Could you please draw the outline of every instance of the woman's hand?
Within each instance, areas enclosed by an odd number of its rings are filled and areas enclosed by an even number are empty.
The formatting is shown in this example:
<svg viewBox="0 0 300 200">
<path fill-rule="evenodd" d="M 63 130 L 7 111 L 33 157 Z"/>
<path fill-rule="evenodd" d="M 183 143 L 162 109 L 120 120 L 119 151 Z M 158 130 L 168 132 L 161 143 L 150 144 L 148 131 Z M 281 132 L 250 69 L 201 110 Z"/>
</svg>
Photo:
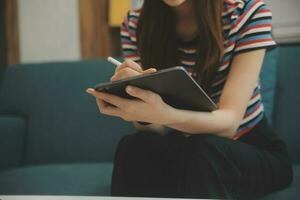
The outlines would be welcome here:
<svg viewBox="0 0 300 200">
<path fill-rule="evenodd" d="M 131 86 L 126 87 L 126 92 L 130 95 L 137 98 L 133 100 L 126 99 L 106 93 L 98 92 L 91 88 L 86 91 L 94 96 L 97 100 L 98 106 L 101 113 L 107 115 L 119 117 L 126 121 L 141 121 L 155 124 L 159 124 L 164 125 L 168 124 L 173 108 L 165 103 L 159 95 L 150 91 L 145 90 Z"/>
<path fill-rule="evenodd" d="M 124 60 L 126 61 L 116 68 L 114 75 L 111 77 L 111 81 L 115 81 L 126 78 L 137 76 L 142 74 L 146 74 L 156 72 L 156 68 L 151 68 L 147 70 L 143 70 L 141 66 L 133 61 L 129 60 Z M 97 92 L 92 89 L 89 89 L 86 91 L 96 97 L 96 101 L 99 109 L 101 113 L 105 113 L 104 114 L 109 111 L 106 110 L 112 107 L 111 103 L 107 102 L 102 98 L 98 98 L 97 96 Z M 142 125 L 137 123 L 134 123 L 135 128 L 142 131 L 153 131 L 162 134 L 164 133 L 164 126 L 162 126 L 158 124 Z M 124 116 L 124 120 L 131 121 L 132 121 L 133 118 L 125 117 L 125 114 L 121 115 Z M 141 121 L 143 120 L 139 119 L 135 121 Z M 130 103 L 134 104 L 134 101 Z"/>
<path fill-rule="evenodd" d="M 131 60 L 125 60 L 120 66 L 116 67 L 114 75 L 111 77 L 111 81 L 115 81 L 131 77 L 137 76 L 139 75 L 152 73 L 158 71 L 154 68 L 150 68 L 146 70 L 143 70 L 141 66 L 135 62 Z"/>
</svg>

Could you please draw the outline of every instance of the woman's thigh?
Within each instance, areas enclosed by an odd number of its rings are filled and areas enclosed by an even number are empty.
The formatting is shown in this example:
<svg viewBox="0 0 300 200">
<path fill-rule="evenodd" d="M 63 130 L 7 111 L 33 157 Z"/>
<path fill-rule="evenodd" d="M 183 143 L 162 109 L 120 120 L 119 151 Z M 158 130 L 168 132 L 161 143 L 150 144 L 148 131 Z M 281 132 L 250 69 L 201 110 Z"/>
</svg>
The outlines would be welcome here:
<svg viewBox="0 0 300 200">
<path fill-rule="evenodd" d="M 172 158 L 168 155 L 170 150 L 168 137 L 149 132 L 140 132 L 123 137 L 118 146 L 115 157 L 112 184 L 112 195 L 117 196 L 137 196 L 160 197 L 170 197 L 173 189 L 171 185 L 173 177 L 169 167 L 169 160 Z"/>
<path fill-rule="evenodd" d="M 290 165 L 281 156 L 276 153 L 272 152 L 238 141 L 211 135 L 196 135 L 189 137 L 186 147 L 188 149 L 185 162 L 187 163 L 186 167 L 186 177 L 191 177 L 186 182 L 186 194 L 191 194 L 196 193 L 198 180 L 206 181 L 203 187 L 206 187 L 205 191 L 209 193 L 213 191 L 219 192 L 219 197 L 223 195 L 228 196 L 244 198 L 250 198 L 260 196 L 281 188 L 290 183 L 292 174 Z M 200 185 L 204 183 L 198 183 Z"/>
<path fill-rule="evenodd" d="M 257 197 L 272 191 L 283 187 L 289 183 L 291 174 L 289 165 L 285 163 L 281 157 L 273 153 L 242 142 L 211 135 L 194 135 L 187 138 L 178 133 L 174 133 L 167 136 L 161 136 L 154 133 L 144 132 L 126 136 L 120 141 L 116 154 L 112 187 L 122 189 L 127 192 L 128 196 L 136 195 L 149 196 L 174 197 L 211 198 L 228 198 L 233 197 L 248 198 Z"/>
</svg>

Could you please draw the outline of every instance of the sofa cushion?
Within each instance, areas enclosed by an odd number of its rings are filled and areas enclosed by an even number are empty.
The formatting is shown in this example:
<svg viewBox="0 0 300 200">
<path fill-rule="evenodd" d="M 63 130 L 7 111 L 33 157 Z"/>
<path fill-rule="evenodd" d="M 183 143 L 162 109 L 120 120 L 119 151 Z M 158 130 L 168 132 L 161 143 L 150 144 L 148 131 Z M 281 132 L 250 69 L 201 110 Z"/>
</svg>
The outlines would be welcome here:
<svg viewBox="0 0 300 200">
<path fill-rule="evenodd" d="M 284 199 L 293 200 L 298 200 L 300 196 L 300 189 L 299 191 L 300 185 L 300 165 L 297 165 L 293 167 L 294 173 L 294 179 L 292 184 L 287 188 L 280 191 L 275 192 L 261 199 L 262 200 L 280 200 Z"/>
<path fill-rule="evenodd" d="M 132 124 L 117 118 L 107 116 L 100 114 L 95 102 L 95 98 L 85 92 L 86 88 L 91 87 L 100 82 L 108 81 L 113 72 L 115 67 L 106 61 L 90 61 L 58 63 L 32 64 L 17 65 L 9 67 L 6 73 L 0 92 L 0 114 L 11 114 L 20 113 L 28 118 L 28 133 L 25 164 L 65 163 L 82 162 L 99 162 L 112 161 L 115 149 L 118 141 L 123 135 L 131 133 L 134 131 Z M 16 88 L 16 83 L 20 83 Z"/>
<path fill-rule="evenodd" d="M 280 136 L 286 143 L 288 147 L 291 157 L 294 163 L 300 164 L 300 125 L 299 121 L 300 117 L 299 107 L 300 97 L 300 77 L 299 79 L 300 71 L 300 45 L 293 46 L 280 47 L 280 54 L 278 66 L 278 81 L 276 90 L 276 94 L 274 112 L 273 124 L 277 132 Z"/>
<path fill-rule="evenodd" d="M 110 194 L 110 184 L 112 172 L 112 163 L 95 163 L 93 164 L 68 164 L 37 166 L 30 166 L 4 171 L 0 175 L 0 195 L 82 195 L 86 196 L 95 195 L 101 196 Z"/>
<path fill-rule="evenodd" d="M 278 48 L 275 49 L 267 52 L 265 58 L 263 66 L 261 72 L 260 77 L 261 87 L 262 99 L 264 104 L 265 112 L 267 118 L 270 123 L 272 124 L 272 119 L 274 102 L 275 92 L 277 77 L 277 64 L 279 52 Z"/>
<path fill-rule="evenodd" d="M 22 164 L 25 147 L 26 129 L 26 123 L 23 117 L 13 116 L 0 115 L 0 170 L 7 168 L 10 168 L 19 166 Z"/>
</svg>

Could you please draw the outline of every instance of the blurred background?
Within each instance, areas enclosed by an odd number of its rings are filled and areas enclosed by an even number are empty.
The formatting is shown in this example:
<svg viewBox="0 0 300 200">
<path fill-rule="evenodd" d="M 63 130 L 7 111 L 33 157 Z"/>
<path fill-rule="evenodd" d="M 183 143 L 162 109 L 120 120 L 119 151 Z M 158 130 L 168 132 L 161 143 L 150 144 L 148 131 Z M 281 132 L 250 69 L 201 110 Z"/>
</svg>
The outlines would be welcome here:
<svg viewBox="0 0 300 200">
<path fill-rule="evenodd" d="M 137 0 L 42 0 L 1 0 L 0 11 L 0 32 L 1 68 L 11 64 L 54 61 L 61 61 L 76 60 L 102 57 L 110 55 L 119 56 L 120 52 L 119 25 L 129 8 L 138 8 L 143 1 Z"/>
<path fill-rule="evenodd" d="M 31 195 L 109 195 L 113 156 L 118 142 L 124 135 L 135 131 L 131 124 L 117 118 L 100 115 L 92 97 L 85 93 L 86 88 L 108 80 L 114 72 L 114 67 L 103 58 L 108 56 L 121 57 L 120 34 L 120 24 L 129 9 L 139 9 L 143 0 L 0 0 L 0 194 Z M 300 177 L 300 149 L 299 124 L 300 114 L 298 106 L 300 99 L 299 91 L 300 83 L 300 0 L 263 0 L 273 9 L 273 34 L 280 47 L 267 54 L 261 75 L 263 99 L 267 116 L 275 129 L 287 144 L 293 162 L 295 177 L 292 186 L 276 197 L 272 196 L 268 199 L 299 199 Z"/>
<path fill-rule="evenodd" d="M 0 40 L 1 60 L 0 64 L 2 68 L 10 64 L 55 61 L 61 61 L 102 58 L 109 55 L 116 56 L 121 56 L 120 48 L 119 29 L 120 24 L 128 9 L 133 8 L 138 8 L 142 5 L 142 0 L 1 0 L 0 25 Z M 274 32 L 276 40 L 280 43 L 288 43 L 300 41 L 300 4 L 300 0 L 265 0 L 273 10 L 274 16 Z"/>
</svg>

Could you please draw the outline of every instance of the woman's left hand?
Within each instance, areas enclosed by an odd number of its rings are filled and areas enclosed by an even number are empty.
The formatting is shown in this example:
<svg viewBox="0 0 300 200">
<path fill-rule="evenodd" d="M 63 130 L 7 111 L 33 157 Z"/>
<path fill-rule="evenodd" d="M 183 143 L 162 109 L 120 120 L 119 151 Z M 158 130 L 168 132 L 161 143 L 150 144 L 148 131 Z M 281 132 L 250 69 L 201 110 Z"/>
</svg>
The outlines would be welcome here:
<svg viewBox="0 0 300 200">
<path fill-rule="evenodd" d="M 96 98 L 99 109 L 102 114 L 119 117 L 126 121 L 139 121 L 157 124 L 165 125 L 170 123 L 171 113 L 174 108 L 165 103 L 161 97 L 157 94 L 153 92 L 135 87 L 131 86 L 126 86 L 126 92 L 130 95 L 138 99 L 127 99 L 106 93 L 98 92 L 93 89 L 89 88 L 87 92 L 92 95 Z"/>
</svg>

